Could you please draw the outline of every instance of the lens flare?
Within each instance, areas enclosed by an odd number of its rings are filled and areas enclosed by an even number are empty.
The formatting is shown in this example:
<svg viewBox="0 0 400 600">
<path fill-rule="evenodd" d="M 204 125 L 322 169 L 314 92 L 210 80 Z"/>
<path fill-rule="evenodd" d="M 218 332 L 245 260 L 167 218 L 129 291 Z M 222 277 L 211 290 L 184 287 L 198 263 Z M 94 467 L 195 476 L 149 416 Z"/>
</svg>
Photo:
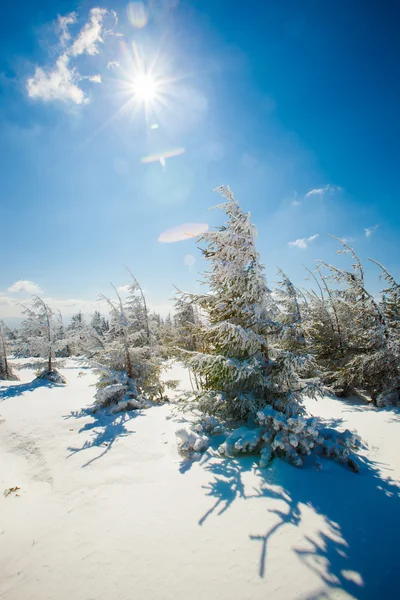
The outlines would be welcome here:
<svg viewBox="0 0 400 600">
<path fill-rule="evenodd" d="M 143 157 L 140 161 L 145 164 L 151 163 L 158 162 L 162 159 L 172 158 L 181 155 L 185 153 L 185 148 L 181 147 L 176 149 L 168 150 Z"/>
<path fill-rule="evenodd" d="M 127 15 L 130 22 L 135 28 L 142 28 L 146 26 L 148 22 L 148 10 L 143 2 L 130 2 L 127 7 Z"/>
</svg>

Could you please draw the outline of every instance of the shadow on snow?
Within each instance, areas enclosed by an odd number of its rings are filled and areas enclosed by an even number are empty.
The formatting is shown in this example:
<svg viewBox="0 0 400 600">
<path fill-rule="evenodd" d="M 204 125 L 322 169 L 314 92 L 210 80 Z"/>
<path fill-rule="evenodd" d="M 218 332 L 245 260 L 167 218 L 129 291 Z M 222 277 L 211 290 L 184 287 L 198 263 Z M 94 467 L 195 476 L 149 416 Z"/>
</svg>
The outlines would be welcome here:
<svg viewBox="0 0 400 600">
<path fill-rule="evenodd" d="M 256 457 L 247 455 L 237 459 L 221 459 L 208 452 L 199 465 L 213 476 L 208 485 L 203 487 L 214 503 L 200 519 L 199 526 L 203 525 L 207 519 L 221 515 L 227 511 L 236 499 L 249 501 L 249 511 L 252 503 L 258 499 L 268 499 L 280 502 L 278 508 L 268 509 L 267 529 L 262 529 L 262 523 L 256 522 L 253 531 L 249 532 L 249 539 L 259 545 L 258 575 L 263 578 L 267 574 L 268 556 L 271 539 L 285 526 L 299 527 L 303 520 L 305 510 L 310 509 L 324 521 L 312 537 L 305 536 L 299 546 L 291 548 L 300 561 L 318 575 L 328 589 L 344 590 L 358 599 L 397 598 L 400 576 L 398 562 L 397 541 L 400 534 L 400 483 L 380 474 L 379 464 L 362 457 L 362 471 L 357 475 L 331 461 L 309 458 L 303 468 L 297 469 L 278 459 L 274 460 L 267 469 L 258 468 Z M 259 483 L 256 488 L 246 485 L 246 473 L 257 473 Z M 317 598 L 325 598 L 326 587 Z"/>
<path fill-rule="evenodd" d="M 70 454 L 67 458 L 79 452 L 95 447 L 104 449 L 100 454 L 86 462 L 82 467 L 83 468 L 101 458 L 111 450 L 114 444 L 118 439 L 136 433 L 127 429 L 127 424 L 139 414 L 141 414 L 140 410 L 112 414 L 112 413 L 103 409 L 93 413 L 90 409 L 84 409 L 78 412 L 72 412 L 68 415 L 64 417 L 65 419 L 91 417 L 92 421 L 84 425 L 79 431 L 79 433 L 90 432 L 92 438 L 84 442 L 83 446 L 77 448 L 69 447 Z"/>
<path fill-rule="evenodd" d="M 46 387 L 50 388 L 55 387 L 66 387 L 63 385 L 55 383 L 48 380 L 36 378 L 30 382 L 26 383 L 15 384 L 8 386 L 0 386 L 0 402 L 9 398 L 21 396 L 26 392 L 32 392 L 41 387 Z"/>
</svg>

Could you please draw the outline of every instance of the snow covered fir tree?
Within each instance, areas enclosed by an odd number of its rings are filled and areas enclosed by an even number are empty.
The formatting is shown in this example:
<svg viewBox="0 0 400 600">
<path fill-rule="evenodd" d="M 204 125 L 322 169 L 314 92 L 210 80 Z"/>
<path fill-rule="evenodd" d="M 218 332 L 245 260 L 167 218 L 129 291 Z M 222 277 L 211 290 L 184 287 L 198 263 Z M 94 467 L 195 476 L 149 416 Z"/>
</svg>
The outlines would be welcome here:
<svg viewBox="0 0 400 600">
<path fill-rule="evenodd" d="M 304 395 L 316 397 L 322 392 L 319 378 L 312 376 L 314 364 L 306 346 L 301 326 L 301 316 L 294 288 L 284 274 L 277 303 L 273 298 L 267 284 L 255 245 L 256 232 L 249 215 L 244 213 L 228 187 L 222 186 L 217 190 L 227 201 L 217 207 L 227 214 L 228 220 L 216 230 L 202 234 L 199 239 L 207 245 L 201 252 L 211 268 L 204 277 L 210 293 L 181 295 L 183 301 L 199 307 L 206 317 L 197 334 L 202 346 L 202 351 L 183 351 L 182 355 L 188 367 L 196 374 L 201 386 L 192 399 L 191 406 L 205 415 L 191 430 L 182 429 L 177 432 L 181 453 L 194 458 L 207 447 L 206 434 L 215 429 L 219 434 L 223 425 L 227 426 L 227 437 L 219 448 L 220 453 L 229 455 L 247 452 L 260 453 L 260 465 L 265 466 L 277 455 L 300 467 L 305 457 L 313 451 L 338 459 L 357 471 L 357 461 L 351 452 L 358 446 L 358 438 L 349 432 L 342 436 L 334 431 L 320 431 L 314 418 L 306 416 L 302 403 Z"/>
</svg>

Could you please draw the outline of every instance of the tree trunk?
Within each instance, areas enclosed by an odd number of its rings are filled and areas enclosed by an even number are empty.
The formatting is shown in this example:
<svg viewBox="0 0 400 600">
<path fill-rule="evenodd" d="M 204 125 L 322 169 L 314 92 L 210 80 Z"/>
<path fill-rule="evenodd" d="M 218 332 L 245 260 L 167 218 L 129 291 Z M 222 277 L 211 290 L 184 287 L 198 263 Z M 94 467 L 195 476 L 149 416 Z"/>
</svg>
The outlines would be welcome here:
<svg viewBox="0 0 400 600">
<path fill-rule="evenodd" d="M 127 371 L 128 377 L 131 379 L 133 379 L 133 369 L 131 360 L 129 352 L 129 350 L 126 346 L 126 353 Z"/>
<path fill-rule="evenodd" d="M 50 373 L 52 370 L 52 339 L 51 324 L 49 316 L 48 307 L 46 307 L 46 311 L 47 331 L 48 334 L 49 352 L 48 369 Z"/>
<path fill-rule="evenodd" d="M 8 377 L 9 371 L 8 367 L 7 352 L 7 351 L 5 343 L 4 334 L 2 329 L 0 326 L 0 332 L 2 345 L 2 349 L 4 360 L 4 366 L 5 372 L 4 370 L 5 375 L 4 376 L 7 381 Z"/>
</svg>

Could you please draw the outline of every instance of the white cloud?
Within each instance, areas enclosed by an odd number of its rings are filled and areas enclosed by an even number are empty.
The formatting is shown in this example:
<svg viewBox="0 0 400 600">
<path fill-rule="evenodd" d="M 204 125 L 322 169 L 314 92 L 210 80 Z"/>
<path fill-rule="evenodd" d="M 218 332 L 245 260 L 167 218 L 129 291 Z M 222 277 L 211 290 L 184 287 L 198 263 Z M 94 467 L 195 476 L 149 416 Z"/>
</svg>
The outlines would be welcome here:
<svg viewBox="0 0 400 600">
<path fill-rule="evenodd" d="M 98 44 L 103 42 L 101 35 L 103 27 L 103 17 L 107 14 L 107 10 L 96 7 L 96 8 L 91 9 L 89 22 L 85 24 L 85 25 L 72 45 L 70 49 L 71 56 L 77 56 L 85 53 L 91 55 L 99 54 Z"/>
<path fill-rule="evenodd" d="M 173 310 L 173 306 L 172 301 L 168 302 L 161 299 L 152 298 L 152 297 L 146 296 L 147 306 L 150 312 L 155 312 L 161 315 L 161 317 L 165 317 Z"/>
<path fill-rule="evenodd" d="M 91 315 L 97 310 L 107 316 L 109 312 L 109 307 L 106 301 L 102 300 L 93 300 L 78 298 L 62 299 L 50 297 L 43 297 L 44 301 L 54 310 L 59 310 L 66 321 L 74 314 L 80 311 L 86 315 Z M 21 319 L 23 316 L 22 307 L 17 303 L 15 299 L 9 296 L 5 292 L 0 292 L 0 319 Z M 154 311 L 165 317 L 173 308 L 172 303 L 164 299 L 150 294 L 146 294 L 147 305 L 150 311 Z M 120 286 L 117 288 L 120 293 L 128 286 Z M 23 300 L 24 306 L 29 306 L 29 299 Z M 109 296 L 113 299 L 112 292 Z"/>
<path fill-rule="evenodd" d="M 56 28 L 60 38 L 61 45 L 65 48 L 63 53 L 58 57 L 54 66 L 50 68 L 44 68 L 36 66 L 33 77 L 27 79 L 26 86 L 29 97 L 46 101 L 52 101 L 56 100 L 65 102 L 69 101 L 78 104 L 88 103 L 88 99 L 79 85 L 79 81 L 86 79 L 94 83 L 101 83 L 101 76 L 97 74 L 82 77 L 76 68 L 71 65 L 71 60 L 83 54 L 96 55 L 99 51 L 98 45 L 102 42 L 103 20 L 108 11 L 100 8 L 92 8 L 89 14 L 89 20 L 83 27 L 74 41 L 66 48 L 67 43 L 72 39 L 67 27 L 76 22 L 76 13 L 71 13 L 65 16 L 59 16 Z"/>
<path fill-rule="evenodd" d="M 60 35 L 60 40 L 62 45 L 66 45 L 66 43 L 72 38 L 68 30 L 68 26 L 72 24 L 76 23 L 77 17 L 76 19 L 76 14 L 77 13 L 73 12 L 64 16 L 58 16 L 58 27 Z"/>
<path fill-rule="evenodd" d="M 9 287 L 7 291 L 11 293 L 24 292 L 31 294 L 42 294 L 43 292 L 39 285 L 32 281 L 28 280 L 17 280 L 13 285 Z"/>
<path fill-rule="evenodd" d="M 190 254 L 186 254 L 184 257 L 184 264 L 187 266 L 191 267 L 195 265 L 196 260 L 194 256 Z"/>
<path fill-rule="evenodd" d="M 117 61 L 109 61 L 107 64 L 107 68 L 110 69 L 118 68 L 120 65 L 121 64 Z"/>
<path fill-rule="evenodd" d="M 316 195 L 322 196 L 323 195 L 327 194 L 331 195 L 335 193 L 336 192 L 341 192 L 342 188 L 339 186 L 333 186 L 329 184 L 321 188 L 318 188 L 312 189 L 308 192 L 305 195 L 306 198 Z"/>
<path fill-rule="evenodd" d="M 117 32 L 116 32 L 112 29 L 105 29 L 104 31 L 104 35 L 110 35 L 118 37 L 124 37 L 124 34 Z M 115 26 L 119 23 L 117 14 L 115 10 L 110 10 L 109 13 L 114 19 L 114 24 Z"/>
<path fill-rule="evenodd" d="M 108 306 L 106 302 L 102 300 L 69 299 L 57 299 L 49 297 L 43 299 L 53 308 L 60 310 L 61 314 L 68 316 L 80 311 L 87 314 L 95 312 L 97 310 L 101 312 L 108 313 Z"/>
<path fill-rule="evenodd" d="M 160 234 L 158 241 L 164 243 L 170 243 L 187 240 L 196 237 L 202 233 L 208 231 L 208 224 L 202 223 L 186 223 L 167 230 Z"/>
<path fill-rule="evenodd" d="M 80 311 L 86 314 L 91 314 L 98 310 L 108 315 L 108 308 L 107 303 L 101 300 L 94 300 L 78 299 L 74 298 L 70 299 L 58 299 L 50 297 L 44 297 L 43 300 L 54 310 L 60 310 L 63 317 L 67 318 Z M 14 298 L 6 295 L 0 295 L 0 319 L 11 319 L 23 317 L 22 307 L 18 304 Z M 24 299 L 23 304 L 25 306 L 29 306 L 29 299 Z"/>
<path fill-rule="evenodd" d="M 379 226 L 380 225 L 376 225 L 370 228 L 365 228 L 365 235 L 367 238 L 371 236 L 376 230 Z"/>
<path fill-rule="evenodd" d="M 65 53 L 57 59 L 56 66 L 51 70 L 47 72 L 40 67 L 36 67 L 34 76 L 27 81 L 27 89 L 29 97 L 46 101 L 58 100 L 63 101 L 71 101 L 77 104 L 81 104 L 88 101 L 82 89 L 77 85 L 77 81 L 81 78 L 75 69 L 69 66 L 69 58 Z"/>
<path fill-rule="evenodd" d="M 292 203 L 293 206 L 300 206 L 302 203 L 300 201 L 294 200 Z"/>
<path fill-rule="evenodd" d="M 288 243 L 289 247 L 296 247 L 302 249 L 303 249 L 307 248 L 309 244 L 319 237 L 319 233 L 314 235 L 308 238 L 300 238 L 294 241 Z"/>
<path fill-rule="evenodd" d="M 123 294 L 127 294 L 129 290 L 130 284 L 125 284 L 117 287 L 117 289 L 118 293 Z"/>
<path fill-rule="evenodd" d="M 115 25 L 119 24 L 118 23 L 118 17 L 116 11 L 112 9 L 110 12 L 113 17 L 115 21 Z"/>
<path fill-rule="evenodd" d="M 5 314 L 3 313 L 10 308 L 14 306 L 15 302 L 12 298 L 9 297 L 4 295 L 0 295 L 0 319 L 4 318 Z"/>
</svg>

